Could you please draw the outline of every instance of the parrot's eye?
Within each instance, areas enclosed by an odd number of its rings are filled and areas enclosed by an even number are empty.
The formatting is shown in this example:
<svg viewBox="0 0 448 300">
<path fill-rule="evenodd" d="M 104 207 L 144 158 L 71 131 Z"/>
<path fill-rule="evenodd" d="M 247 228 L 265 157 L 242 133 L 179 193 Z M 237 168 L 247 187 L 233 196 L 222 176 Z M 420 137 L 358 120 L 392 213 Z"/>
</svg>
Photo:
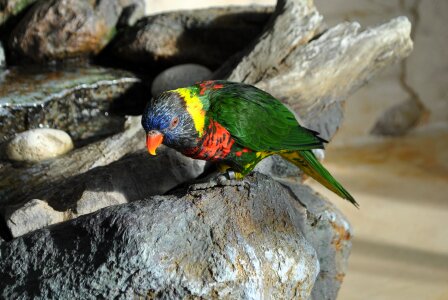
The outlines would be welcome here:
<svg viewBox="0 0 448 300">
<path fill-rule="evenodd" d="M 177 126 L 179 122 L 179 118 L 178 117 L 174 117 L 171 121 L 169 128 L 169 129 L 173 129 Z"/>
</svg>

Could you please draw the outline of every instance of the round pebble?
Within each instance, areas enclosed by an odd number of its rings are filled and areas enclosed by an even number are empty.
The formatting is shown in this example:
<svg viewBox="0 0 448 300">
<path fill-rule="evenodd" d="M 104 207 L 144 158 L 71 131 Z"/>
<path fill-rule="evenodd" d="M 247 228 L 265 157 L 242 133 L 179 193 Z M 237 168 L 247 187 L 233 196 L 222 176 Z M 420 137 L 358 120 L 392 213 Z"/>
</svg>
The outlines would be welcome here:
<svg viewBox="0 0 448 300">
<path fill-rule="evenodd" d="M 205 80 L 210 79 L 212 72 L 207 68 L 201 65 L 195 64 L 182 64 L 167 69 L 160 73 L 154 80 L 152 84 L 151 91 L 153 96 L 157 96 L 162 92 L 168 90 L 176 89 L 176 88 L 189 86 L 197 82 Z"/>
<path fill-rule="evenodd" d="M 15 161 L 21 161 L 36 162 L 59 156 L 68 152 L 73 149 L 73 143 L 71 137 L 65 132 L 61 130 L 41 128 L 43 129 L 33 129 L 18 134 L 6 145 L 6 155 L 8 159 Z"/>
</svg>

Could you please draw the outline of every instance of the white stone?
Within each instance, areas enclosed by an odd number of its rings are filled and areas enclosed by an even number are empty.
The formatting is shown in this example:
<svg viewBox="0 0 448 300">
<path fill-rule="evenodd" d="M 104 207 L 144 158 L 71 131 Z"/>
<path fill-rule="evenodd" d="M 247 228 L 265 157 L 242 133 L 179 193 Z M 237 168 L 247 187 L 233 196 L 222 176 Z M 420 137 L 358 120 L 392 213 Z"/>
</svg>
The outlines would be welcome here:
<svg viewBox="0 0 448 300">
<path fill-rule="evenodd" d="M 53 224 L 58 223 L 64 221 L 64 213 L 56 211 L 51 207 L 44 201 L 37 199 L 33 199 L 22 207 L 14 212 L 7 221 L 7 224 L 10 230 L 13 237 L 17 237 L 24 234 L 47 226 Z"/>
<path fill-rule="evenodd" d="M 8 159 L 16 161 L 21 161 L 36 162 L 62 155 L 73 149 L 73 143 L 71 137 L 65 132 L 60 130 L 54 129 L 40 128 L 42 129 L 33 129 L 18 134 L 6 145 L 6 155 Z"/>
</svg>

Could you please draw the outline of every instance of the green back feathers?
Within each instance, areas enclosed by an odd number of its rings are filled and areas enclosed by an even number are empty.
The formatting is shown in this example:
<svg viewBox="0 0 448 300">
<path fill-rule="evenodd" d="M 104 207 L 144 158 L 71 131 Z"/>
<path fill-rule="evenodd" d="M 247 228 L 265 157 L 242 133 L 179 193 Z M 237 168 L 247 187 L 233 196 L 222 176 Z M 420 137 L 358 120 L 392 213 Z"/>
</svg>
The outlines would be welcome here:
<svg viewBox="0 0 448 300">
<path fill-rule="evenodd" d="M 256 151 L 305 150 L 319 148 L 323 148 L 323 139 L 318 137 L 316 132 L 307 129 L 300 126 L 292 112 L 278 100 L 267 93 L 252 86 L 243 84 L 223 81 L 216 81 L 216 83 L 223 84 L 222 88 L 210 91 L 207 96 L 210 103 L 208 115 L 225 127 L 231 134 L 238 144 Z"/>
</svg>

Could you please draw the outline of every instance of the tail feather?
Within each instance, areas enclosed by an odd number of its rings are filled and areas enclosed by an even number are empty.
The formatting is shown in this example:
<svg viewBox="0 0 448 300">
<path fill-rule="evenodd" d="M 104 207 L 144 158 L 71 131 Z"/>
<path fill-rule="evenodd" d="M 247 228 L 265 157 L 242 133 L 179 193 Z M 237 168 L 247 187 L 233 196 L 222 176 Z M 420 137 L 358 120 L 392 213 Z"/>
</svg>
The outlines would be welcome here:
<svg viewBox="0 0 448 300">
<path fill-rule="evenodd" d="M 300 151 L 289 151 L 280 153 L 281 156 L 296 165 L 308 175 L 312 177 L 327 188 L 335 193 L 341 197 L 347 200 L 352 203 L 355 207 L 359 207 L 358 203 L 355 200 L 350 194 L 324 167 L 317 159 L 314 155 L 311 150 L 302 150 Z"/>
</svg>

